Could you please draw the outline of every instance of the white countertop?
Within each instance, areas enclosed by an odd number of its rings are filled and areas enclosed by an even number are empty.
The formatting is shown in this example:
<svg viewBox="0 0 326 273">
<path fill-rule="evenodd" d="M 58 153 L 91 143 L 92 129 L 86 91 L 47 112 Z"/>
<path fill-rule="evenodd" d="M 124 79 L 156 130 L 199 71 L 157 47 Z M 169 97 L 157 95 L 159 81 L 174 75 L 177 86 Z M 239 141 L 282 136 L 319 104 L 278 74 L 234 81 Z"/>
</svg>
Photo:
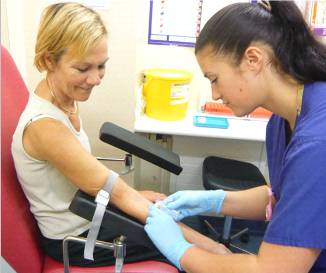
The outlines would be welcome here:
<svg viewBox="0 0 326 273">
<path fill-rule="evenodd" d="M 170 135 L 192 136 L 201 137 L 233 139 L 255 141 L 265 141 L 265 133 L 268 120 L 266 119 L 254 119 L 244 118 L 228 117 L 229 126 L 228 129 L 208 128 L 198 127 L 193 125 L 193 115 L 203 115 L 202 113 L 192 112 L 189 111 L 185 119 L 177 121 L 162 121 L 151 118 L 144 114 L 140 114 L 136 119 L 134 127 L 134 132 L 145 133 L 163 134 Z"/>
</svg>

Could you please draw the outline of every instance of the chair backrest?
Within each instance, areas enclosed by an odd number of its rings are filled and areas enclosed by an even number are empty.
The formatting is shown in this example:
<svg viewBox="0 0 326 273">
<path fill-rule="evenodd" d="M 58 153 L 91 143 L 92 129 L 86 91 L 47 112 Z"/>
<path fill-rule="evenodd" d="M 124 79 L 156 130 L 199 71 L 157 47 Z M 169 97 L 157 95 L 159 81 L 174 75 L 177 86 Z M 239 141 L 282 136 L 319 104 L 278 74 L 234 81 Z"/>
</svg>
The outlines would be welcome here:
<svg viewBox="0 0 326 273">
<path fill-rule="evenodd" d="M 44 256 L 39 246 L 38 237 L 39 232 L 34 218 L 30 211 L 28 203 L 17 179 L 11 152 L 11 145 L 13 133 L 16 127 L 19 117 L 27 102 L 28 98 L 28 90 L 11 56 L 5 48 L 1 46 L 1 181 L 1 240 L 1 251 L 4 258 L 17 273 L 39 273 L 42 271 Z"/>
<path fill-rule="evenodd" d="M 216 189 L 220 189 L 232 191 L 237 190 L 244 190 L 263 185 L 267 185 L 264 177 L 260 171 L 254 164 L 247 162 L 231 159 L 214 156 L 209 156 L 204 159 L 202 171 L 203 184 L 204 188 L 209 190 Z"/>
</svg>

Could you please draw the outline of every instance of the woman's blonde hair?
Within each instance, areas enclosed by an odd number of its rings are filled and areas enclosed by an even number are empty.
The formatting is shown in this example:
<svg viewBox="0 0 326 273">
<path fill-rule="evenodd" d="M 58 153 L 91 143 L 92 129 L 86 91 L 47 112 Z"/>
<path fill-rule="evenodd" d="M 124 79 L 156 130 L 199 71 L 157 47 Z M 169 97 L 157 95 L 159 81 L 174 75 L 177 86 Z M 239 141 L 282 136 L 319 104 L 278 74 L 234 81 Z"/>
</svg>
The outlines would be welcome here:
<svg viewBox="0 0 326 273">
<path fill-rule="evenodd" d="M 48 53 L 50 55 L 53 61 L 57 63 L 62 55 L 69 49 L 73 56 L 78 58 L 82 58 L 90 48 L 94 46 L 102 37 L 107 35 L 107 31 L 103 22 L 98 13 L 93 10 L 78 3 L 58 3 L 47 7 L 43 12 L 36 41 L 34 63 L 38 70 L 41 71 L 48 70 L 45 60 Z"/>
</svg>

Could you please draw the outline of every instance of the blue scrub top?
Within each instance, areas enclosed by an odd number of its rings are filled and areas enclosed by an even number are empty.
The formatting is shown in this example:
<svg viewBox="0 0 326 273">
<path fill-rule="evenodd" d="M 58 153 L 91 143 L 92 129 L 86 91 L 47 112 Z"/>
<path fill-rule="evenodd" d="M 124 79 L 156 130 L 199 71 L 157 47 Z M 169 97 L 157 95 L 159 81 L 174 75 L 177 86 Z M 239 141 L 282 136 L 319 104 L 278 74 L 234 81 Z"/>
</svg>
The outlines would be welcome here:
<svg viewBox="0 0 326 273">
<path fill-rule="evenodd" d="M 304 90 L 301 113 L 297 119 L 291 138 L 287 144 L 286 137 L 286 120 L 276 115 L 272 116 L 267 126 L 266 139 L 267 156 L 271 186 L 277 201 L 272 217 L 265 234 L 264 241 L 275 244 L 308 248 L 317 248 L 322 250 L 320 255 L 310 272 L 315 273 L 326 272 L 326 82 L 317 82 L 305 85 Z"/>
</svg>

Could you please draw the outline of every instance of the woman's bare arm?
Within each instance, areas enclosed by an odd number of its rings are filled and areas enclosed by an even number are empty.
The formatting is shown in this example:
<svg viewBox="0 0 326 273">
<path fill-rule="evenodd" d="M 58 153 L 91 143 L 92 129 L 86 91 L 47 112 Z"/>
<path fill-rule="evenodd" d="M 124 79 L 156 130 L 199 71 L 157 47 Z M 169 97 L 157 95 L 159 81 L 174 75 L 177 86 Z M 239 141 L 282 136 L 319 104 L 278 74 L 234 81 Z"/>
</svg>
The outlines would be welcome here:
<svg viewBox="0 0 326 273">
<path fill-rule="evenodd" d="M 310 269 L 320 254 L 320 250 L 316 249 L 284 246 L 263 242 L 258 255 L 237 254 L 225 255 L 224 256 L 213 254 L 195 247 L 189 248 L 181 258 L 181 264 L 184 270 L 188 273 L 217 273 L 221 272 L 226 273 L 249 273 L 294 273 L 308 273 Z"/>
<path fill-rule="evenodd" d="M 261 220 L 265 220 L 266 216 L 266 207 L 269 201 L 268 194 L 268 190 L 267 186 L 260 186 L 251 189 L 240 191 L 228 191 L 226 194 L 221 211 L 221 214 L 226 215 L 237 217 L 244 219 Z M 275 202 L 274 198 L 272 204 L 274 204 Z"/>
<path fill-rule="evenodd" d="M 93 196 L 95 196 L 107 180 L 109 170 L 93 156 L 86 151 L 65 125 L 53 119 L 48 118 L 44 118 L 30 124 L 26 129 L 24 133 L 23 143 L 26 151 L 29 155 L 39 160 L 44 160 L 48 161 L 70 180 L 74 184 L 83 191 Z M 149 211 L 149 207 L 152 203 L 139 192 L 128 185 L 119 177 L 112 191 L 110 202 L 126 213 L 145 223 Z M 224 248 L 215 242 L 192 229 L 184 225 L 181 225 L 185 238 L 190 242 L 204 249 L 210 249 L 219 253 L 225 252 Z"/>
</svg>

